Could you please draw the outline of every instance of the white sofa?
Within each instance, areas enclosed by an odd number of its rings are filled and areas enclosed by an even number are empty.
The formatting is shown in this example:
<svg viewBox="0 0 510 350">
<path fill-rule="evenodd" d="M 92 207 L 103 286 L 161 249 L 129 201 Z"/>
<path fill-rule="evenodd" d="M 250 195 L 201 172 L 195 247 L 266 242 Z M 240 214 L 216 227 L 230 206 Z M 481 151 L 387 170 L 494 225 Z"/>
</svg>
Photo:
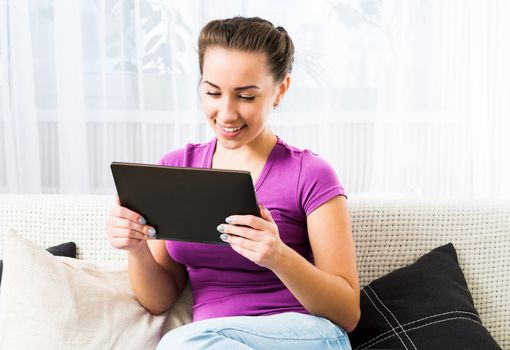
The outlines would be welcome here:
<svg viewBox="0 0 510 350">
<path fill-rule="evenodd" d="M 510 200 L 431 200 L 409 199 L 352 198 L 348 201 L 353 227 L 353 233 L 356 244 L 360 280 L 362 287 L 376 278 L 413 261 L 421 255 L 440 245 L 452 242 L 457 250 L 460 265 L 464 273 L 476 307 L 485 326 L 503 349 L 510 349 Z M 113 196 L 101 195 L 0 195 L 0 256 L 5 256 L 3 242 L 9 228 L 14 228 L 22 235 L 43 248 L 69 241 L 77 242 L 79 259 L 98 262 L 111 261 L 125 267 L 125 254 L 110 247 L 106 239 L 105 224 L 106 215 L 113 203 Z M 186 293 L 185 307 L 179 310 L 178 320 L 157 333 L 189 321 L 190 289 Z"/>
</svg>

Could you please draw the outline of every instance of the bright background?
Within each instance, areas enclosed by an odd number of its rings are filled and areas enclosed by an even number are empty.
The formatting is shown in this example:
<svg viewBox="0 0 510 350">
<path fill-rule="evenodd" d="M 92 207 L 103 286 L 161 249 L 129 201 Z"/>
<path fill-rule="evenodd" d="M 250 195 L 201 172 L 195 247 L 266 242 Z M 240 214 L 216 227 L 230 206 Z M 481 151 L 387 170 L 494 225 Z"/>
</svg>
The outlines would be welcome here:
<svg viewBox="0 0 510 350">
<path fill-rule="evenodd" d="M 204 120 L 198 97 L 197 37 L 201 27 L 210 20 L 238 15 L 264 17 L 288 30 L 297 48 L 291 90 L 270 121 L 273 130 L 289 144 L 315 151 L 332 163 L 349 194 L 364 196 L 473 198 L 510 196 L 510 0 L 444 0 L 440 1 L 338 0 L 153 1 L 145 0 L 0 0 L 0 193 L 115 193 L 109 166 L 111 160 L 154 163 L 167 151 L 184 146 L 188 142 L 203 142 L 213 137 Z"/>
</svg>

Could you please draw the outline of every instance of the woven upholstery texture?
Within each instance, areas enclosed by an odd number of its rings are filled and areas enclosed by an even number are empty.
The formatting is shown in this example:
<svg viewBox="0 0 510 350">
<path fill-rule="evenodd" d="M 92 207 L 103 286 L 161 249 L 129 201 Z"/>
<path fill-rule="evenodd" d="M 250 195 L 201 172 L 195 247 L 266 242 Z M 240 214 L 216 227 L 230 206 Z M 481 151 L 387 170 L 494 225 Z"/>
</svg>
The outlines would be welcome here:
<svg viewBox="0 0 510 350">
<path fill-rule="evenodd" d="M 125 253 L 117 250 L 110 246 L 106 236 L 106 218 L 109 211 L 114 206 L 114 197 L 105 195 L 0 195 L 0 255 L 3 256 L 3 239 L 9 227 L 16 229 L 21 235 L 44 248 L 69 241 L 74 241 L 77 245 L 77 258 L 100 261 L 105 260 L 126 261 Z"/>
<path fill-rule="evenodd" d="M 371 281 L 399 267 L 405 266 L 437 246 L 452 242 L 457 250 L 459 260 L 475 303 L 484 324 L 503 349 L 510 349 L 510 200 L 445 200 L 358 198 L 354 197 L 348 200 L 352 223 L 361 285 L 365 286 Z M 105 219 L 114 202 L 113 196 L 105 195 L 0 195 L 0 256 L 3 256 L 3 239 L 9 227 L 16 229 L 19 233 L 43 247 L 47 247 L 68 241 L 77 242 L 78 258 L 90 260 L 106 260 L 125 261 L 125 254 L 112 248 L 107 241 Z"/>
<path fill-rule="evenodd" d="M 484 324 L 498 343 L 504 349 L 510 349 L 510 200 L 452 200 L 394 199 L 352 199 L 349 203 L 361 285 L 364 286 L 374 279 L 414 261 L 419 257 L 440 245 L 452 242 L 456 248 L 460 265 L 464 273 L 476 307 Z"/>
</svg>

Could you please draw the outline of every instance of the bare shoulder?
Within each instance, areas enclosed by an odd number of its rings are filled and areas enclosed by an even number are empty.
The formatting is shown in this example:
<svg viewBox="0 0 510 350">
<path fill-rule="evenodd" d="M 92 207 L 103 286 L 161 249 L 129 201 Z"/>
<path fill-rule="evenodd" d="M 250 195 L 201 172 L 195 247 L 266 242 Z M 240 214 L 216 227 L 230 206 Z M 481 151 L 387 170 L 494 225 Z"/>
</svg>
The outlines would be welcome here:
<svg viewBox="0 0 510 350">
<path fill-rule="evenodd" d="M 327 201 L 321 205 L 308 215 L 307 220 L 307 224 L 311 223 L 314 227 L 318 225 L 321 226 L 326 226 L 328 230 L 341 228 L 348 231 L 348 234 L 351 235 L 351 226 L 346 197 L 342 195 L 338 195 Z"/>
</svg>

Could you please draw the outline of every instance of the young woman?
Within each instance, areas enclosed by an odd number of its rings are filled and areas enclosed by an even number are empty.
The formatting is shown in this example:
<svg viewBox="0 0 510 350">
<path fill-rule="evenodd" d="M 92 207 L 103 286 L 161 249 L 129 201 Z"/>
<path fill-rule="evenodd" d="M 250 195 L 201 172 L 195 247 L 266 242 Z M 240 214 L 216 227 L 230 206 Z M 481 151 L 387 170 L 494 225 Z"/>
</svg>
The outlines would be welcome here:
<svg viewBox="0 0 510 350">
<path fill-rule="evenodd" d="M 211 21 L 203 28 L 199 36 L 200 94 L 207 120 L 217 137 L 204 144 L 189 144 L 184 148 L 166 154 L 160 161 L 161 165 L 246 170 L 251 172 L 260 206 L 261 218 L 248 215 L 233 215 L 218 224 L 218 234 L 229 245 L 213 247 L 207 244 L 154 240 L 156 233 L 141 215 L 119 205 L 118 199 L 107 220 L 109 239 L 114 248 L 127 250 L 130 281 L 137 299 L 151 313 L 158 314 L 167 310 L 176 302 L 189 275 L 193 296 L 193 323 L 172 330 L 161 339 L 158 349 L 351 349 L 346 332 L 354 329 L 360 317 L 359 288 L 351 229 L 344 191 L 331 166 L 316 154 L 290 146 L 274 134 L 268 126 L 269 116 L 289 89 L 294 50 L 293 43 L 285 30 L 259 18 L 235 18 Z"/>
</svg>

